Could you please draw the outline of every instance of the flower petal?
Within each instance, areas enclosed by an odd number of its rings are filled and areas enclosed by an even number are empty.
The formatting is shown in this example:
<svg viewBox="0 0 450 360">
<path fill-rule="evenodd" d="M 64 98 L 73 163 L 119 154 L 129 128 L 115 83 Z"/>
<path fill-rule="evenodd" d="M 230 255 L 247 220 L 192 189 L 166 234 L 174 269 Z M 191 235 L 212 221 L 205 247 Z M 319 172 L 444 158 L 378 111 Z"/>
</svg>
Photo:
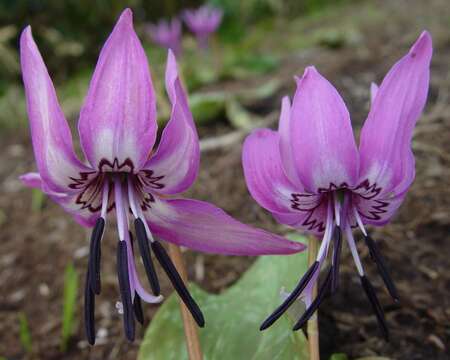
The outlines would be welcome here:
<svg viewBox="0 0 450 360">
<path fill-rule="evenodd" d="M 187 96 L 183 89 L 178 75 L 175 55 L 169 50 L 166 74 L 166 84 L 167 92 L 172 103 L 172 112 L 170 121 L 164 129 L 158 149 L 154 156 L 145 164 L 145 169 L 152 170 L 154 175 L 158 177 L 162 176 L 161 183 L 165 185 L 158 192 L 165 194 L 175 194 L 186 190 L 191 186 L 198 174 L 200 156 L 198 136 L 194 122 L 188 104 Z"/>
<path fill-rule="evenodd" d="M 372 82 L 370 88 L 370 97 L 371 103 L 372 105 L 378 92 L 379 87 L 378 86 L 376 83 Z"/>
<path fill-rule="evenodd" d="M 22 33 L 20 39 L 20 56 L 24 84 L 34 152 L 37 165 L 40 175 L 49 188 L 55 192 L 73 192 L 68 186 L 71 182 L 71 177 L 78 177 L 80 172 L 89 170 L 78 159 L 74 152 L 71 132 L 59 105 L 54 87 L 42 58 L 32 36 L 31 28 L 27 27 Z"/>
<path fill-rule="evenodd" d="M 414 157 L 411 150 L 411 142 L 413 130 L 426 102 L 429 84 L 429 69 L 432 53 L 432 41 L 429 33 L 424 31 L 405 57 L 396 63 L 385 77 L 378 91 L 367 119 L 361 132 L 360 151 L 360 183 L 366 180 L 383 188 L 382 194 L 391 193 L 402 193 L 409 187 L 414 178 Z"/>
<path fill-rule="evenodd" d="M 244 174 L 247 186 L 252 196 L 259 204 L 259 205 L 272 212 L 283 213 L 288 213 L 293 212 L 292 205 L 293 194 L 300 193 L 303 189 L 295 187 L 284 174 L 280 158 L 279 141 L 279 136 L 277 132 L 267 129 L 258 129 L 250 134 L 246 139 L 243 146 L 242 155 L 242 159 Z"/>
<path fill-rule="evenodd" d="M 176 199 L 170 200 L 156 199 L 151 208 L 144 213 L 152 233 L 164 240 L 204 252 L 231 255 L 248 255 L 252 256 L 270 254 L 290 254 L 304 250 L 305 246 L 300 243 L 290 241 L 266 231 L 254 228 L 241 223 L 234 219 L 218 208 L 208 203 L 189 199 Z"/>
<path fill-rule="evenodd" d="M 97 65 L 91 81 L 86 99 L 81 112 L 78 126 L 82 145 L 85 155 L 94 168 L 98 168 L 101 160 L 105 159 L 112 163 L 117 159 L 119 166 L 127 159 L 132 160 L 135 173 L 145 164 L 155 141 L 157 128 L 155 96 L 149 70 L 147 58 L 133 27 L 131 10 L 126 9 L 121 15 L 115 27 L 101 51 Z"/>
<path fill-rule="evenodd" d="M 405 192 L 395 197 L 388 199 L 381 198 L 377 198 L 367 199 L 360 196 L 354 196 L 353 201 L 360 216 L 363 222 L 363 223 L 372 225 L 381 226 L 387 224 L 400 206 L 406 196 L 406 192 Z"/>
<path fill-rule="evenodd" d="M 308 67 L 305 71 L 303 77 L 297 81 L 297 90 L 293 100 L 290 123 L 293 158 L 298 176 L 308 192 L 315 193 L 331 187 L 351 186 L 356 182 L 358 173 L 358 154 L 353 135 L 348 111 L 342 99 L 334 87 L 312 67 Z"/>
<path fill-rule="evenodd" d="M 278 131 L 280 139 L 279 144 L 281 160 L 284 172 L 291 182 L 299 187 L 304 188 L 298 176 L 293 158 L 290 126 L 291 112 L 291 106 L 289 98 L 287 96 L 282 99 L 281 111 L 280 115 Z"/>
<path fill-rule="evenodd" d="M 93 227 L 101 212 L 92 212 L 87 209 L 81 209 L 79 204 L 75 203 L 78 195 L 69 195 L 65 193 L 59 193 L 51 191 L 41 177 L 39 173 L 28 173 L 20 176 L 19 178 L 26 186 L 39 189 L 51 198 L 56 203 L 60 205 L 67 212 L 72 215 L 79 224 L 86 227 Z"/>
</svg>

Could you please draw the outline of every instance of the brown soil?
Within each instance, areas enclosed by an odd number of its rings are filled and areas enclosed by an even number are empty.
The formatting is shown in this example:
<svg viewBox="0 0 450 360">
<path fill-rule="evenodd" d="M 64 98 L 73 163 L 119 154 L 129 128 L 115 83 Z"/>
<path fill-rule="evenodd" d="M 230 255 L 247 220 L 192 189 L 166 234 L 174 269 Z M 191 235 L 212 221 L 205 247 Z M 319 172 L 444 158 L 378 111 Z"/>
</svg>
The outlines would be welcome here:
<svg viewBox="0 0 450 360">
<path fill-rule="evenodd" d="M 391 331 L 391 342 L 386 343 L 379 334 L 374 317 L 362 291 L 349 252 L 345 249 L 342 264 L 340 291 L 322 307 L 320 319 L 322 353 L 325 360 L 334 352 L 344 352 L 352 356 L 381 355 L 394 359 L 448 359 L 450 342 L 450 276 L 447 270 L 450 266 L 450 181 L 450 116 L 450 75 L 448 65 L 450 57 L 449 5 L 445 0 L 376 2 L 384 8 L 385 18 L 360 25 L 362 38 L 357 45 L 334 50 L 318 48 L 287 56 L 280 72 L 272 75 L 287 80 L 283 90 L 292 95 L 294 83 L 291 75 L 301 73 L 305 65 L 314 63 L 340 90 L 350 108 L 355 126 L 360 126 L 367 112 L 369 81 L 379 81 L 396 59 L 403 54 L 424 27 L 433 33 L 435 50 L 432 66 L 431 90 L 425 114 L 417 126 L 414 144 L 417 168 L 416 180 L 395 219 L 386 227 L 372 230 L 373 237 L 378 240 L 400 292 L 401 305 L 393 305 L 363 245 L 359 249 L 370 276 L 380 295 Z M 85 342 L 81 319 L 67 353 L 63 354 L 59 351 L 63 272 L 68 262 L 73 262 L 79 273 L 82 288 L 87 259 L 87 233 L 53 203 L 47 202 L 41 212 L 31 212 L 31 192 L 16 181 L 19 175 L 34 168 L 32 152 L 28 133 L 24 130 L 11 134 L 2 134 L 0 148 L 0 220 L 2 249 L 0 253 L 0 354 L 11 359 L 135 359 L 143 331 L 139 331 L 134 345 L 124 341 L 121 320 L 114 307 L 118 297 L 115 273 L 115 240 L 113 231 L 107 231 L 102 251 L 103 290 L 97 301 L 96 325 L 105 336 L 92 348 Z M 279 225 L 249 197 L 240 165 L 241 144 L 232 147 L 203 154 L 199 179 L 187 196 L 210 201 L 242 221 L 281 233 L 288 231 Z M 186 257 L 191 278 L 208 291 L 219 292 L 234 282 L 253 261 L 249 258 L 216 256 L 187 252 Z M 33 338 L 33 354 L 25 354 L 20 344 L 18 314 L 21 310 L 27 315 Z M 232 130 L 226 127 L 210 129 L 206 127 L 199 130 L 203 138 Z M 263 107 L 277 109 L 282 92 Z M 145 306 L 145 315 L 149 320 L 158 306 Z M 353 16 L 364 17 L 363 7 L 354 7 Z M 80 291 L 77 307 L 78 314 L 82 314 L 82 295 Z M 163 279 L 163 293 L 168 294 L 172 287 Z"/>
</svg>

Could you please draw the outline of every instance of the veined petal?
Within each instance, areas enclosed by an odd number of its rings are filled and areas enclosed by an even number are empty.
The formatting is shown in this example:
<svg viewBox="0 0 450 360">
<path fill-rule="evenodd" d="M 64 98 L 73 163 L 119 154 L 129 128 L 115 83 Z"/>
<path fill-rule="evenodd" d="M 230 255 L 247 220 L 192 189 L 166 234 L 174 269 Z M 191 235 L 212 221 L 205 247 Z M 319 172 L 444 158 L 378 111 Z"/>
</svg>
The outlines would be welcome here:
<svg viewBox="0 0 450 360">
<path fill-rule="evenodd" d="M 406 195 L 406 191 L 393 198 L 376 198 L 368 199 L 360 196 L 354 195 L 352 201 L 358 212 L 360 216 L 363 223 L 377 226 L 381 226 L 387 224 L 393 216 L 402 203 Z"/>
<path fill-rule="evenodd" d="M 292 206 L 293 195 L 304 190 L 294 186 L 284 174 L 281 162 L 280 155 L 279 142 L 280 138 L 277 132 L 267 129 L 259 129 L 252 132 L 246 139 L 243 146 L 242 155 L 242 159 L 244 174 L 247 186 L 253 198 L 263 207 L 271 212 L 288 213 L 293 212 Z"/>
<path fill-rule="evenodd" d="M 64 193 L 57 193 L 48 188 L 46 184 L 42 179 L 39 173 L 27 173 L 19 177 L 23 184 L 29 187 L 39 189 L 51 198 L 56 203 L 60 205 L 66 212 L 70 213 L 79 224 L 86 227 L 93 227 L 101 212 L 92 212 L 87 209 L 82 209 L 79 204 L 75 203 L 78 195 L 71 195 Z"/>
<path fill-rule="evenodd" d="M 290 123 L 292 150 L 295 166 L 298 176 L 308 192 L 315 193 L 328 188 L 351 186 L 356 182 L 358 174 L 358 153 L 355 143 L 348 111 L 342 99 L 334 87 L 312 67 L 308 67 L 305 71 L 303 77 L 297 81 L 297 90 L 293 100 Z"/>
<path fill-rule="evenodd" d="M 147 58 L 133 27 L 131 10 L 126 9 L 122 14 L 102 50 L 90 84 L 88 93 L 83 107 L 81 111 L 78 125 L 82 147 L 87 158 L 94 168 L 99 168 L 100 160 L 105 159 L 112 163 L 116 160 L 120 166 L 128 159 L 132 161 L 135 173 L 145 164 L 155 141 L 157 128 L 155 96 L 149 70 Z"/>
<path fill-rule="evenodd" d="M 383 188 L 382 194 L 392 193 L 396 194 L 404 192 L 410 185 L 414 178 L 414 157 L 411 150 L 411 142 L 413 130 L 426 102 L 429 84 L 429 70 L 432 53 L 432 41 L 429 32 L 423 32 L 406 56 L 396 63 L 386 76 L 380 86 L 367 119 L 361 132 L 360 151 L 360 183 L 366 180 Z"/>
<path fill-rule="evenodd" d="M 161 239 L 196 250 L 211 253 L 216 253 L 230 255 L 248 255 L 252 256 L 270 254 L 290 254 L 304 250 L 305 246 L 300 243 L 290 241 L 266 231 L 254 228 L 241 223 L 234 219 L 218 208 L 208 203 L 189 199 L 175 199 L 171 200 L 157 199 L 151 208 L 144 213 L 152 232 Z"/>
<path fill-rule="evenodd" d="M 198 174 L 200 156 L 198 136 L 194 122 L 188 105 L 188 101 L 177 72 L 177 66 L 175 57 L 170 49 L 169 52 L 166 73 L 166 86 L 168 95 L 172 104 L 172 112 L 170 120 L 163 132 L 159 146 L 157 151 L 145 165 L 145 169 L 152 170 L 154 175 L 158 177 L 162 177 L 160 181 L 164 186 L 158 192 L 164 194 L 175 194 L 186 190 L 191 186 Z"/>
<path fill-rule="evenodd" d="M 67 186 L 71 183 L 71 177 L 77 178 L 80 172 L 90 170 L 80 162 L 74 152 L 71 132 L 58 102 L 54 87 L 42 58 L 32 36 L 31 28 L 27 27 L 21 34 L 20 43 L 20 51 L 21 65 L 27 103 L 27 108 L 30 124 L 34 152 L 37 165 L 40 175 L 48 188 L 55 192 L 75 192 Z"/>
</svg>

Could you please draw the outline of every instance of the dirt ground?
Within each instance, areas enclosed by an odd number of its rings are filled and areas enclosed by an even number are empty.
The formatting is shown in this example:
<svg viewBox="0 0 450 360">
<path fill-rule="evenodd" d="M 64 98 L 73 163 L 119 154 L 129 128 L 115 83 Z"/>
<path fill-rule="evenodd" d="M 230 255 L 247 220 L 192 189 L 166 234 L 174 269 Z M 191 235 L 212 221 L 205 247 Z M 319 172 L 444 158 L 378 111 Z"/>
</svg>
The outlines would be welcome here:
<svg viewBox="0 0 450 360">
<path fill-rule="evenodd" d="M 401 304 L 393 305 L 362 243 L 359 248 L 363 261 L 380 296 L 391 332 L 391 341 L 387 344 L 379 334 L 374 316 L 360 286 L 349 251 L 345 248 L 342 263 L 340 291 L 325 303 L 320 314 L 321 348 L 323 360 L 335 352 L 343 352 L 352 357 L 378 355 L 401 360 L 442 360 L 450 358 L 450 262 L 450 141 L 450 6 L 446 0 L 376 1 L 385 17 L 360 25 L 361 38 L 357 45 L 333 50 L 319 47 L 300 53 L 287 55 L 279 71 L 272 75 L 285 80 L 283 91 L 261 107 L 262 111 L 277 110 L 282 94 L 293 94 L 292 74 L 301 74 L 306 65 L 315 64 L 339 89 L 350 109 L 355 127 L 359 128 L 367 114 L 370 81 L 379 82 L 395 60 L 399 58 L 424 28 L 430 30 L 434 38 L 434 52 L 430 94 L 425 113 L 416 129 L 413 148 L 416 156 L 416 180 L 395 219 L 385 228 L 371 230 L 374 238 L 378 240 L 400 293 Z M 102 248 L 103 290 L 97 301 L 96 323 L 102 337 L 93 349 L 86 344 L 81 319 L 66 355 L 59 352 L 63 275 L 64 267 L 72 260 L 79 273 L 82 288 L 87 261 L 87 233 L 57 206 L 48 201 L 41 212 L 31 212 L 31 192 L 21 186 L 17 179 L 19 175 L 34 168 L 30 138 L 27 130 L 0 135 L 0 227 L 0 355 L 12 359 L 135 359 L 143 331 L 139 330 L 134 344 L 127 343 L 123 336 L 121 320 L 114 307 L 118 297 L 115 273 L 115 242 L 113 229 L 108 230 Z M 187 196 L 211 201 L 242 221 L 281 233 L 288 230 L 278 225 L 248 196 L 240 165 L 241 141 L 224 148 L 203 153 L 199 178 Z M 253 261 L 249 258 L 216 256 L 187 252 L 186 257 L 191 279 L 209 291 L 219 292 L 234 282 Z M 33 338 L 33 353 L 26 355 L 20 345 L 18 314 L 21 310 L 27 315 Z M 202 139 L 232 131 L 225 123 L 199 129 Z M 364 6 L 355 5 L 347 16 L 365 19 Z M 147 320 L 157 310 L 157 306 L 145 306 Z M 172 289 L 161 275 L 163 293 L 168 294 Z M 77 308 L 78 314 L 82 314 L 82 291 L 80 291 Z M 244 85 L 239 83 L 222 84 L 232 89 Z"/>
</svg>

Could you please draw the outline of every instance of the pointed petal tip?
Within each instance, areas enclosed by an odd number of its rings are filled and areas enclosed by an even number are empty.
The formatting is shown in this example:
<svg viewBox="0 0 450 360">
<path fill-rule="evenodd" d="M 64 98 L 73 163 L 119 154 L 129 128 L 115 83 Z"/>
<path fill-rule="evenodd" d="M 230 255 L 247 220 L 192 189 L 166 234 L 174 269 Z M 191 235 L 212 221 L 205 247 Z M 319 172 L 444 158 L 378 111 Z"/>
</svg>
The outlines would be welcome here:
<svg viewBox="0 0 450 360">
<path fill-rule="evenodd" d="M 131 9 L 129 8 L 127 8 L 123 10 L 120 16 L 118 21 L 120 22 L 131 23 L 133 22 L 133 13 Z"/>
<path fill-rule="evenodd" d="M 409 54 L 410 52 L 411 57 L 414 57 L 418 55 L 418 54 L 422 54 L 426 53 L 431 54 L 432 48 L 432 39 L 431 35 L 428 31 L 424 30 L 411 48 Z"/>
<path fill-rule="evenodd" d="M 23 30 L 20 36 L 20 47 L 23 48 L 29 43 L 34 43 L 31 26 L 29 25 L 23 29 Z"/>
</svg>

